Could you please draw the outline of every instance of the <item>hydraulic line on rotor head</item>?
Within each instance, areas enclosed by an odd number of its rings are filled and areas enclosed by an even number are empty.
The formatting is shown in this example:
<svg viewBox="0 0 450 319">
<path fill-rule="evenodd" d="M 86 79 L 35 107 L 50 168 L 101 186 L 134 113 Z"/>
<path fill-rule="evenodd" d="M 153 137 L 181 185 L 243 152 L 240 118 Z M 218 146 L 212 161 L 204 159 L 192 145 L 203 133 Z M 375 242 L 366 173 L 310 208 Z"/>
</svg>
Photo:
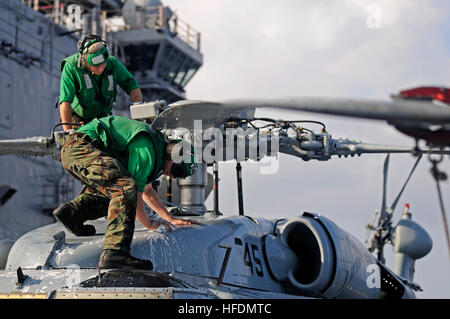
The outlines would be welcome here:
<svg viewBox="0 0 450 319">
<path fill-rule="evenodd" d="M 213 196 L 214 203 L 213 201 L 214 207 L 214 213 L 217 214 L 219 213 L 219 188 L 218 190 L 219 184 L 219 183 L 218 163 L 214 162 L 213 165 L 213 184 L 214 198 Z"/>
<path fill-rule="evenodd" d="M 237 178 L 238 196 L 239 211 L 239 215 L 244 215 L 243 199 L 242 186 L 242 167 L 240 163 L 241 162 L 237 162 L 236 169 Z"/>
</svg>

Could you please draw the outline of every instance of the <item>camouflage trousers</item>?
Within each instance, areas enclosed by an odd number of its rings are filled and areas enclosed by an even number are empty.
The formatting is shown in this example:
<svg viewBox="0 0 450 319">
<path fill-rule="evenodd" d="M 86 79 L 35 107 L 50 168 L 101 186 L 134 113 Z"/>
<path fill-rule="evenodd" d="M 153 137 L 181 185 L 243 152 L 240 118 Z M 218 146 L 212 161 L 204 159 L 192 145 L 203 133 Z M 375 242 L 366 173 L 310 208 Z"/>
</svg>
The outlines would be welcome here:
<svg viewBox="0 0 450 319">
<path fill-rule="evenodd" d="M 63 136 L 60 141 L 62 146 L 61 153 L 61 161 L 65 170 L 72 176 L 81 182 L 85 187 L 78 197 L 74 198 L 70 203 L 82 221 L 93 220 L 107 215 L 108 222 L 105 237 L 104 249 L 114 249 L 129 252 L 134 231 L 135 223 L 137 196 L 137 185 L 135 181 L 119 161 L 105 153 L 100 146 L 83 133 L 75 132 L 74 134 Z"/>
</svg>

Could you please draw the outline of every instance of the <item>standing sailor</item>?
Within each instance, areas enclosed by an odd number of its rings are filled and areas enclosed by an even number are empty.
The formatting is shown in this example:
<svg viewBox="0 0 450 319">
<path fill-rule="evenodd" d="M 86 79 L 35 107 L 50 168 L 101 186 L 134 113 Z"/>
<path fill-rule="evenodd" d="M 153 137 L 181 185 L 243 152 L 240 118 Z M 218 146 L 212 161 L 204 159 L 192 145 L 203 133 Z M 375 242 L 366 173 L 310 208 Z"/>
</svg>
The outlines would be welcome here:
<svg viewBox="0 0 450 319">
<path fill-rule="evenodd" d="M 142 93 L 136 80 L 121 62 L 116 58 L 109 55 L 106 42 L 96 35 L 88 35 L 78 42 L 78 53 L 64 59 L 61 64 L 61 68 L 62 72 L 61 76 L 59 101 L 60 105 L 60 115 L 62 123 L 80 123 L 85 124 L 95 118 L 99 118 L 110 115 L 113 103 L 117 94 L 117 85 L 119 85 L 130 97 L 133 102 L 142 102 Z M 68 130 L 73 127 L 70 125 L 63 125 L 63 130 Z"/>
</svg>

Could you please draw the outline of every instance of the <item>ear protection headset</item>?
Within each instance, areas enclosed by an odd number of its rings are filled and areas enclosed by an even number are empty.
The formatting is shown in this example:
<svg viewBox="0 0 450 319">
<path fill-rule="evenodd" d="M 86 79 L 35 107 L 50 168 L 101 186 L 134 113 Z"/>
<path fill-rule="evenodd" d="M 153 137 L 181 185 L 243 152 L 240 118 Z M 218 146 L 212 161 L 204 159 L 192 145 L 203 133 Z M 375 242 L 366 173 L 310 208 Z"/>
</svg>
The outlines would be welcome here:
<svg viewBox="0 0 450 319">
<path fill-rule="evenodd" d="M 105 62 L 109 55 L 107 48 L 107 43 L 103 40 L 97 35 L 87 35 L 82 39 L 78 41 L 77 49 L 80 54 L 81 60 L 81 65 L 86 67 L 86 63 L 93 65 L 99 65 Z M 104 48 L 96 52 L 89 54 L 88 53 L 89 48 L 95 43 L 99 42 L 104 44 Z"/>
<path fill-rule="evenodd" d="M 88 50 L 91 45 L 97 42 L 101 42 L 105 44 L 105 46 L 107 45 L 106 41 L 102 40 L 100 36 L 92 34 L 88 34 L 90 35 L 87 35 L 82 39 L 78 41 L 78 46 L 77 44 L 78 52 L 81 54 L 86 54 Z"/>
</svg>

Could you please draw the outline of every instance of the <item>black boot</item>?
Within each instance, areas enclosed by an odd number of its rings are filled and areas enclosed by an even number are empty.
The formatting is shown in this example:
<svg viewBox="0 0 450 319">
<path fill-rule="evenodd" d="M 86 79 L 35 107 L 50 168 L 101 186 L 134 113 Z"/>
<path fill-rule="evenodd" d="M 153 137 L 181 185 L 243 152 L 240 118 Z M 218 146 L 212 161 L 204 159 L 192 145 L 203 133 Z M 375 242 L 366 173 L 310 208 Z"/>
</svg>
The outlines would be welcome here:
<svg viewBox="0 0 450 319">
<path fill-rule="evenodd" d="M 98 264 L 98 268 L 103 269 L 135 269 L 152 270 L 153 266 L 152 262 L 148 260 L 143 260 L 136 258 L 125 252 L 120 250 L 112 250 L 108 249 L 103 251 L 100 257 Z"/>
<path fill-rule="evenodd" d="M 53 212 L 54 217 L 65 226 L 66 229 L 77 236 L 91 236 L 95 235 L 96 231 L 94 226 L 90 225 L 84 225 L 83 222 L 77 214 L 70 203 L 63 203 L 56 209 Z"/>
</svg>

